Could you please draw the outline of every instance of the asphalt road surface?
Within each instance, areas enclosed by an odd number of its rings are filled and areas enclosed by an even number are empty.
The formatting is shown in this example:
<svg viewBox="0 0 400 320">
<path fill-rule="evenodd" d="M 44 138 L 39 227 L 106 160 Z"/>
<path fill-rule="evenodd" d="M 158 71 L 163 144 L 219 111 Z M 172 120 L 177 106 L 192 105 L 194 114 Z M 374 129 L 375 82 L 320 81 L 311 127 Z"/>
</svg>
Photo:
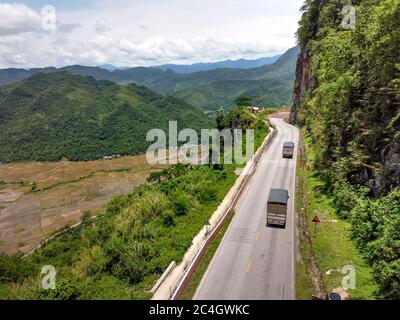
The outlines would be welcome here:
<svg viewBox="0 0 400 320">
<path fill-rule="evenodd" d="M 296 227 L 294 209 L 294 196 L 297 149 L 299 141 L 299 133 L 297 129 L 280 119 L 270 119 L 276 125 L 278 133 L 270 147 L 264 154 L 256 172 L 247 187 L 237 207 L 235 216 L 224 237 L 198 288 L 194 298 L 200 300 L 290 300 L 295 299 L 295 257 Z M 286 229 L 267 227 L 266 222 L 266 209 L 270 188 L 280 188 L 289 190 L 289 203 Z M 296 147 L 294 159 L 283 159 L 282 154 L 283 143 L 287 141 L 294 141 Z"/>
</svg>

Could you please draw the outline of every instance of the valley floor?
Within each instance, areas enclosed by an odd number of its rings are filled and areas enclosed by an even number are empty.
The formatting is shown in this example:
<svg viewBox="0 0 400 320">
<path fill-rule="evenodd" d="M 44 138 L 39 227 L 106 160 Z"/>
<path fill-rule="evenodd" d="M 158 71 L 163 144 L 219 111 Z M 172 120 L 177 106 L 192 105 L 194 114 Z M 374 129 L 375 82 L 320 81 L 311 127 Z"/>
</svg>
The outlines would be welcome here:
<svg viewBox="0 0 400 320">
<path fill-rule="evenodd" d="M 162 167 L 151 166 L 147 163 L 145 155 L 120 158 L 106 161 L 102 160 L 85 162 L 70 162 L 66 161 L 46 163 L 16 163 L 0 165 L 0 253 L 13 254 L 19 251 L 25 253 L 31 251 L 45 239 L 64 227 L 76 224 L 84 214 L 93 214 L 104 209 L 112 197 L 129 193 L 135 187 L 144 183 L 151 172 Z"/>
</svg>

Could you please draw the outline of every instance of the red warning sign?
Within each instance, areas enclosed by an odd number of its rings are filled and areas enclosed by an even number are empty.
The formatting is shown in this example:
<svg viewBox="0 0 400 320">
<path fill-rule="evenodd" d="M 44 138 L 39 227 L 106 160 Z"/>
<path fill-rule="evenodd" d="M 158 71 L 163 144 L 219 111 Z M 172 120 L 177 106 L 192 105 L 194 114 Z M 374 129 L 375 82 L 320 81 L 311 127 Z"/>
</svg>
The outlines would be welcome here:
<svg viewBox="0 0 400 320">
<path fill-rule="evenodd" d="M 319 217 L 317 216 L 315 216 L 312 221 L 314 223 L 321 223 L 321 221 Z"/>
</svg>

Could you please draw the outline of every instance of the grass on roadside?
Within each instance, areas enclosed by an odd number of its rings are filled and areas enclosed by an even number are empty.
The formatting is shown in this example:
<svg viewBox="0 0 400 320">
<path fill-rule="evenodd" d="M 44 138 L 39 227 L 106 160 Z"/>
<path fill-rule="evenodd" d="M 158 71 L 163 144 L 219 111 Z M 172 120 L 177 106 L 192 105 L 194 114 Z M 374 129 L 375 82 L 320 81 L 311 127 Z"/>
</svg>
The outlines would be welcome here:
<svg viewBox="0 0 400 320">
<path fill-rule="evenodd" d="M 300 245 L 301 256 L 301 260 L 296 262 L 296 300 L 311 300 L 313 292 L 312 291 L 312 286 L 311 282 L 309 278 L 308 271 L 307 269 L 309 264 L 309 255 L 307 255 L 307 248 L 303 242 L 301 242 Z"/>
<path fill-rule="evenodd" d="M 296 300 L 310 300 L 313 294 L 312 285 L 310 278 L 310 251 L 309 244 L 304 237 L 303 233 L 299 231 L 299 247 L 301 258 L 296 263 Z M 305 196 L 307 193 L 307 174 L 305 169 L 304 160 L 305 155 L 303 154 L 301 149 L 297 160 L 296 183 L 296 189 L 295 208 L 297 215 L 302 214 L 302 209 L 306 207 L 306 200 Z M 300 219 L 303 217 L 297 216 L 297 220 L 300 228 Z"/>
<path fill-rule="evenodd" d="M 356 271 L 356 288 L 348 290 L 351 299 L 374 299 L 377 287 L 372 278 L 372 269 L 368 266 L 350 238 L 350 222 L 342 220 L 337 216 L 335 210 L 331 204 L 331 199 L 326 195 L 319 191 L 324 183 L 318 175 L 318 173 L 312 166 L 315 154 L 313 152 L 310 137 L 306 136 L 305 142 L 308 158 L 307 164 L 298 168 L 298 180 L 306 183 L 307 197 L 306 205 L 301 199 L 297 198 L 298 203 L 296 207 L 299 213 L 299 207 L 305 206 L 307 224 L 312 243 L 312 248 L 320 270 L 322 274 L 327 292 L 332 292 L 332 289 L 341 287 L 343 278 L 347 274 L 342 274 L 341 270 L 345 266 L 349 265 L 354 267 Z M 302 261 L 298 262 L 297 266 L 296 293 L 297 299 L 306 299 L 310 296 L 311 284 L 306 271 L 310 253 L 302 242 L 300 245 L 302 256 Z M 315 233 L 315 226 L 311 221 L 317 215 L 323 222 L 318 224 Z"/>
</svg>

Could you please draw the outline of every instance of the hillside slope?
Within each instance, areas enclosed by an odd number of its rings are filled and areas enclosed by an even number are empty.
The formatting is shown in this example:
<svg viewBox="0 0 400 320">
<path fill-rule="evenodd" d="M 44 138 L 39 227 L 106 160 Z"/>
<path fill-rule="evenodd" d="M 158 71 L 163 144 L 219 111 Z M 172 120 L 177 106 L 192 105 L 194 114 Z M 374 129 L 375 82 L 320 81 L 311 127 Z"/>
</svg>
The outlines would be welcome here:
<svg viewBox="0 0 400 320">
<path fill-rule="evenodd" d="M 351 221 L 353 238 L 374 270 L 374 278 L 380 286 L 379 296 L 392 299 L 400 299 L 400 188 L 400 2 L 396 0 L 363 0 L 351 1 L 355 6 L 356 29 L 343 28 L 342 23 L 344 16 L 341 12 L 348 1 L 306 0 L 298 34 L 301 51 L 297 66 L 291 121 L 305 126 L 311 136 L 316 156 L 314 166 L 326 183 L 322 189 L 332 197 L 334 206 L 341 217 Z"/>
<path fill-rule="evenodd" d="M 320 165 L 329 166 L 341 171 L 342 176 L 354 184 L 367 185 L 376 197 L 386 193 L 400 184 L 400 165 L 398 160 L 400 156 L 399 136 L 400 126 L 400 57 L 398 53 L 400 46 L 400 22 L 398 10 L 400 5 L 398 1 L 388 0 L 383 1 L 363 0 L 357 9 L 357 28 L 353 30 L 346 30 L 341 27 L 342 16 L 340 12 L 346 1 L 329 2 L 307 1 L 309 9 L 304 16 L 299 31 L 299 39 L 302 49 L 298 63 L 292 112 L 292 122 L 306 123 L 313 133 L 320 152 Z M 376 25 L 370 25 L 371 18 Z"/>
<path fill-rule="evenodd" d="M 283 55 L 273 64 L 263 66 L 249 69 L 221 69 L 184 75 L 180 81 L 176 84 L 173 94 L 184 99 L 193 105 L 204 110 L 215 110 L 221 107 L 230 108 L 237 97 L 242 95 L 252 97 L 254 104 L 264 107 L 277 107 L 289 104 L 294 80 L 296 62 L 298 55 L 298 48 L 296 47 L 289 50 Z"/>
<path fill-rule="evenodd" d="M 147 149 L 146 134 L 152 128 L 168 129 L 168 120 L 177 120 L 179 127 L 198 129 L 210 126 L 209 120 L 203 113 L 177 98 L 163 96 L 148 89 L 134 84 L 126 85 L 119 85 L 109 81 L 98 81 L 91 77 L 85 77 L 66 72 L 44 74 L 36 74 L 16 84 L 0 89 L 0 162 L 38 160 L 59 160 L 65 157 L 71 160 L 89 160 L 112 154 L 124 155 L 142 153 Z"/>
<path fill-rule="evenodd" d="M 77 66 L 68 66 L 59 70 L 66 71 L 85 76 L 91 76 L 98 80 L 108 80 L 119 83 L 134 83 L 147 86 L 156 91 L 165 94 L 185 98 L 194 106 L 204 110 L 214 110 L 220 107 L 230 108 L 234 105 L 234 101 L 239 95 L 244 94 L 251 96 L 260 106 L 271 107 L 289 104 L 294 78 L 296 61 L 299 49 L 294 47 L 281 56 L 275 63 L 255 68 L 245 69 L 220 69 L 182 74 L 178 74 L 169 69 L 165 71 L 155 68 L 135 68 L 110 71 L 95 67 Z M 25 70 L 13 69 L 0 70 L 0 85 L 9 84 L 27 77 L 42 70 L 40 69 Z M 43 72 L 55 72 L 55 68 L 45 68 Z M 236 82 L 232 88 L 232 81 Z"/>
</svg>

